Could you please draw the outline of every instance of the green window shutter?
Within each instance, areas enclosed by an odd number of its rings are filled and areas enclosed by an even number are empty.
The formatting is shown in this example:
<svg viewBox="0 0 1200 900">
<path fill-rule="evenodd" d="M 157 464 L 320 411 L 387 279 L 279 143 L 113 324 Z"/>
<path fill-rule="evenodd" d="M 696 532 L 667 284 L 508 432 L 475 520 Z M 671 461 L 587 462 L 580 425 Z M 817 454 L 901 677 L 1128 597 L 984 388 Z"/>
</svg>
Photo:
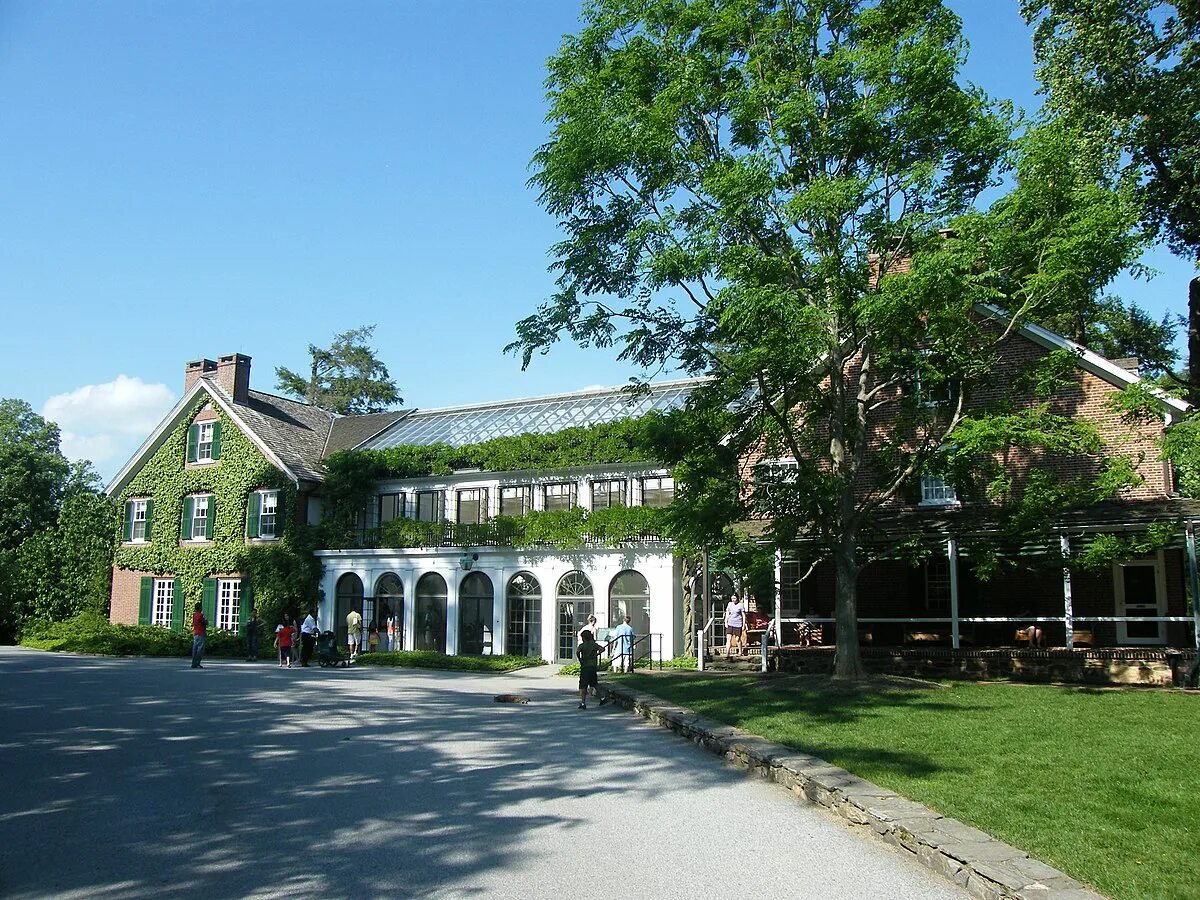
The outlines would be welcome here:
<svg viewBox="0 0 1200 900">
<path fill-rule="evenodd" d="M 129 543 L 132 539 L 133 517 L 133 513 L 134 505 L 132 500 L 125 503 L 124 511 L 123 532 L 122 540 Z"/>
<path fill-rule="evenodd" d="M 191 540 L 192 521 L 194 513 L 194 499 L 190 496 L 185 496 L 183 503 L 183 512 L 181 530 L 181 538 L 184 540 Z"/>
<path fill-rule="evenodd" d="M 213 423 L 212 440 L 212 459 L 216 460 L 220 458 L 221 446 L 221 422 L 218 420 Z"/>
<path fill-rule="evenodd" d="M 194 424 L 189 426 L 187 433 L 187 450 L 186 461 L 189 463 L 195 463 L 198 459 L 198 447 L 199 425 Z"/>
<path fill-rule="evenodd" d="M 174 630 L 182 631 L 184 629 L 186 606 L 186 599 L 183 593 L 182 579 L 174 578 L 172 609 L 172 626 Z"/>
<path fill-rule="evenodd" d="M 260 533 L 261 494 L 258 491 L 253 491 L 249 494 L 248 501 L 247 532 L 249 538 L 258 538 Z"/>
<path fill-rule="evenodd" d="M 208 513 L 205 522 L 205 540 L 213 540 L 214 522 L 216 515 L 217 504 L 215 494 L 208 497 Z"/>
<path fill-rule="evenodd" d="M 145 516 L 145 541 L 151 541 L 152 537 L 152 526 L 153 504 L 152 498 L 147 498 L 145 502 L 146 503 Z"/>
<path fill-rule="evenodd" d="M 154 587 L 154 578 L 149 576 L 144 576 L 141 578 L 140 591 L 139 620 L 139 625 L 146 625 L 150 624 Z"/>
<path fill-rule="evenodd" d="M 217 579 L 208 578 L 203 580 L 202 597 L 202 611 L 208 622 L 210 628 L 215 627 L 216 617 L 217 585 Z"/>
<path fill-rule="evenodd" d="M 241 580 L 241 592 L 239 621 L 241 630 L 244 634 L 246 623 L 251 619 L 251 611 L 253 607 L 253 592 L 251 580 L 244 575 Z"/>
</svg>

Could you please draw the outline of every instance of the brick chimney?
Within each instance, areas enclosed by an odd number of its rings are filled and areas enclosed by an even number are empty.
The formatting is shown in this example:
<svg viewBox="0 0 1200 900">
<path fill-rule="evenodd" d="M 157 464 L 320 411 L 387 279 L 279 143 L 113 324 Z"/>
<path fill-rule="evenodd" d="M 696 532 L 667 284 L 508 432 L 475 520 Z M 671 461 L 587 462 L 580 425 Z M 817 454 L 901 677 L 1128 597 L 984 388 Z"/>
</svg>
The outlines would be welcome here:
<svg viewBox="0 0 1200 900">
<path fill-rule="evenodd" d="M 217 363 L 208 359 L 202 359 L 188 362 L 185 367 L 185 380 L 184 393 L 186 394 L 203 375 L 213 373 L 217 371 Z"/>
<path fill-rule="evenodd" d="M 1140 375 L 1140 359 L 1137 357 L 1124 357 L 1111 360 L 1114 364 L 1130 372 L 1135 375 Z"/>
<path fill-rule="evenodd" d="M 219 358 L 216 367 L 218 381 L 236 404 L 248 404 L 251 358 L 241 354 L 230 354 Z"/>
</svg>

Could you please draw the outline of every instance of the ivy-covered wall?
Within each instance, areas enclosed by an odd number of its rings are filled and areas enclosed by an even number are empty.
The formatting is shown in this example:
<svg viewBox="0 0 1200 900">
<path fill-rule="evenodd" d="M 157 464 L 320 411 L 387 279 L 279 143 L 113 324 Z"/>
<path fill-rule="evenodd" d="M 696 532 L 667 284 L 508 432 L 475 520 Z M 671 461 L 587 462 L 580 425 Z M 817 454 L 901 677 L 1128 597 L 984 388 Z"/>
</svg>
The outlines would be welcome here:
<svg viewBox="0 0 1200 900">
<path fill-rule="evenodd" d="M 294 611 L 315 599 L 321 566 L 311 553 L 315 548 L 314 529 L 297 521 L 298 492 L 288 477 L 267 460 L 249 438 L 223 413 L 219 413 L 221 424 L 220 460 L 212 465 L 190 466 L 185 465 L 188 426 L 207 401 L 203 394 L 120 494 L 118 508 L 123 514 L 126 500 L 153 497 L 151 540 L 144 544 L 118 544 L 113 563 L 119 568 L 179 578 L 181 594 L 173 602 L 185 602 L 185 611 L 201 600 L 202 580 L 215 574 L 241 573 L 252 581 L 254 601 L 263 619 L 272 624 L 284 610 Z M 279 539 L 270 542 L 248 543 L 245 536 L 248 493 L 258 489 L 278 489 Z M 197 545 L 180 545 L 184 496 L 208 492 L 217 498 L 212 541 Z"/>
</svg>

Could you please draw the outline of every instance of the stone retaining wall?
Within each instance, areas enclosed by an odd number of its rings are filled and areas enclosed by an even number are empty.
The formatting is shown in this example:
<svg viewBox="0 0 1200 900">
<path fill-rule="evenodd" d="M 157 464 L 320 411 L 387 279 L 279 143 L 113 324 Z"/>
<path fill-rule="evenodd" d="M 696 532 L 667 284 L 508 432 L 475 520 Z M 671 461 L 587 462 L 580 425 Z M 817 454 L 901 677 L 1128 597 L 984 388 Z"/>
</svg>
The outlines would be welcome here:
<svg viewBox="0 0 1200 900">
<path fill-rule="evenodd" d="M 873 673 L 929 678 L 961 678 L 974 679 L 1007 678 L 1031 681 L 1100 684 L 1137 684 L 1167 686 L 1179 683 L 1196 658 L 1196 650 L 1137 649 L 1125 648 L 1077 650 L 1054 648 L 1036 650 L 1010 649 L 983 650 L 942 648 L 882 648 L 862 647 L 861 651 L 866 668 Z M 804 674 L 832 674 L 835 651 L 831 648 L 783 649 L 772 653 L 778 672 Z"/>
<path fill-rule="evenodd" d="M 804 801 L 821 805 L 890 844 L 912 854 L 920 863 L 963 887 L 980 900 L 1104 900 L 1076 880 L 981 831 L 947 817 L 823 761 L 646 694 L 621 686 L 608 686 L 609 694 L 616 702 L 766 780 L 774 782 Z"/>
</svg>

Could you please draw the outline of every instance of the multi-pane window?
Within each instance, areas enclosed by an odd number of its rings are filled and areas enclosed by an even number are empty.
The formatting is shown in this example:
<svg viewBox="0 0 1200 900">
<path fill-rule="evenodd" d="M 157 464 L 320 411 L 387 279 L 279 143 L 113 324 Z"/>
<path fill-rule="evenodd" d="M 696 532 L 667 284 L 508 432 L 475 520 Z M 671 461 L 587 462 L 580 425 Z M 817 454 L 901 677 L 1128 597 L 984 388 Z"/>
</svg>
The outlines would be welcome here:
<svg viewBox="0 0 1200 900">
<path fill-rule="evenodd" d="M 914 394 L 920 404 L 927 406 L 939 406 L 952 403 L 956 400 L 956 387 L 953 381 L 944 378 L 938 379 L 933 377 L 932 371 L 927 374 L 923 371 L 929 366 L 930 351 L 922 348 L 919 352 L 920 360 L 911 380 Z"/>
<path fill-rule="evenodd" d="M 130 541 L 135 542 L 144 542 L 146 539 L 147 512 L 147 503 L 145 499 L 131 501 L 130 509 L 131 525 L 131 534 Z"/>
<path fill-rule="evenodd" d="M 802 617 L 802 583 L 801 579 L 808 567 L 802 567 L 800 560 L 796 557 L 786 553 L 781 559 L 779 591 L 779 612 L 781 617 L 785 619 Z"/>
<path fill-rule="evenodd" d="M 756 510 L 761 514 L 779 514 L 784 511 L 788 504 L 798 478 L 798 463 L 794 460 L 784 459 L 760 461 L 754 468 L 754 499 Z"/>
<path fill-rule="evenodd" d="M 280 507 L 280 491 L 259 491 L 258 520 L 258 537 L 267 539 L 274 538 L 276 525 L 278 520 L 277 512 Z"/>
<path fill-rule="evenodd" d="M 544 497 L 544 510 L 572 509 L 577 505 L 576 492 L 576 485 L 573 481 L 569 483 L 546 484 L 543 489 Z"/>
<path fill-rule="evenodd" d="M 945 557 L 932 557 L 925 562 L 925 591 L 926 608 L 931 611 L 944 611 L 949 609 L 951 593 L 949 560 Z"/>
<path fill-rule="evenodd" d="M 592 508 L 596 509 L 626 506 L 626 483 L 624 479 L 594 481 L 592 485 Z"/>
<path fill-rule="evenodd" d="M 196 496 L 191 498 L 191 518 L 186 531 L 187 539 L 195 541 L 205 540 L 210 531 L 209 526 L 210 496 Z"/>
<path fill-rule="evenodd" d="M 521 516 L 532 510 L 532 488 L 528 485 L 500 487 L 500 503 L 499 514 L 505 516 Z"/>
<path fill-rule="evenodd" d="M 172 620 L 174 585 L 174 579 L 155 579 L 154 584 L 153 603 L 151 617 L 151 624 L 170 628 Z"/>
<path fill-rule="evenodd" d="M 483 488 L 457 490 L 457 522 L 461 524 L 476 524 L 486 521 L 488 516 L 487 495 L 487 490 Z"/>
<path fill-rule="evenodd" d="M 661 477 L 645 478 L 641 479 L 642 505 L 649 507 L 663 507 L 668 505 L 672 502 L 674 495 L 674 482 L 673 478 L 665 476 Z"/>
<path fill-rule="evenodd" d="M 219 579 L 217 587 L 217 605 L 216 626 L 218 630 L 237 632 L 239 628 L 239 619 L 242 587 L 240 579 Z"/>
<path fill-rule="evenodd" d="M 921 505 L 952 505 L 958 502 L 956 490 L 953 485 L 941 478 L 935 476 L 921 475 Z"/>
<path fill-rule="evenodd" d="M 405 517 L 405 495 L 401 492 L 379 494 L 379 523 L 382 524 Z"/>
<path fill-rule="evenodd" d="M 440 491 L 419 491 L 416 495 L 416 503 L 417 519 L 421 521 L 432 522 L 440 521 L 441 517 L 442 495 Z"/>
<path fill-rule="evenodd" d="M 214 422 L 205 422 L 199 424 L 197 445 L 197 461 L 202 462 L 208 462 L 213 460 L 214 426 Z"/>
</svg>

